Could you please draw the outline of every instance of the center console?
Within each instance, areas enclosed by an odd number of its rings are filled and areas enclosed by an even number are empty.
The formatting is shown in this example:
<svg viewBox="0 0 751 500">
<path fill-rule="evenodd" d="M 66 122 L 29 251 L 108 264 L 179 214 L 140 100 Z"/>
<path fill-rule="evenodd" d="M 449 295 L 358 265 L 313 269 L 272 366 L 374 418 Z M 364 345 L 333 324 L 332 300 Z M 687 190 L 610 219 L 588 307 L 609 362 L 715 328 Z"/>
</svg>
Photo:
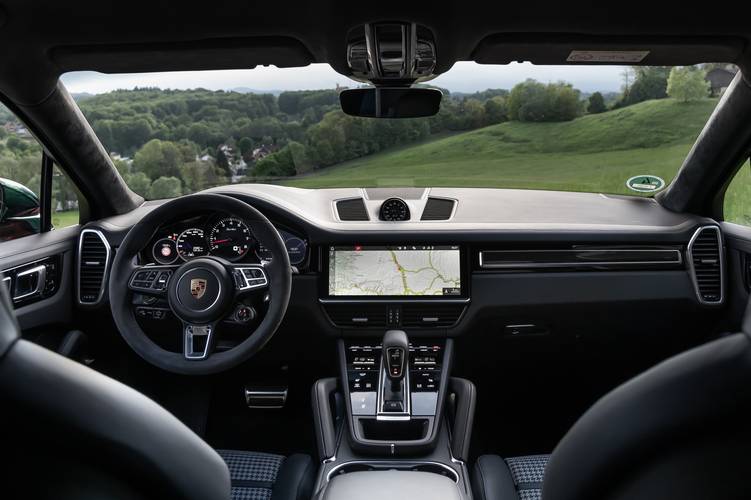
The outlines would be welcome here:
<svg viewBox="0 0 751 500">
<path fill-rule="evenodd" d="M 471 499 L 471 492 L 465 462 L 467 458 L 475 401 L 475 390 L 470 381 L 450 377 L 453 341 L 446 338 L 410 338 L 402 330 L 389 330 L 379 339 L 348 339 L 339 341 L 341 377 L 319 380 L 312 390 L 321 468 L 316 487 L 318 499 L 358 498 L 398 500 L 402 498 L 419 499 Z"/>
<path fill-rule="evenodd" d="M 344 371 L 341 378 L 348 381 L 345 388 L 348 420 L 353 448 L 368 453 L 379 453 L 391 456 L 407 455 L 429 450 L 434 443 L 439 426 L 446 390 L 442 382 L 447 380 L 450 367 L 452 341 L 435 339 L 409 341 L 405 332 L 397 330 L 386 331 L 382 342 L 354 341 L 341 341 L 340 346 L 341 361 Z"/>
</svg>

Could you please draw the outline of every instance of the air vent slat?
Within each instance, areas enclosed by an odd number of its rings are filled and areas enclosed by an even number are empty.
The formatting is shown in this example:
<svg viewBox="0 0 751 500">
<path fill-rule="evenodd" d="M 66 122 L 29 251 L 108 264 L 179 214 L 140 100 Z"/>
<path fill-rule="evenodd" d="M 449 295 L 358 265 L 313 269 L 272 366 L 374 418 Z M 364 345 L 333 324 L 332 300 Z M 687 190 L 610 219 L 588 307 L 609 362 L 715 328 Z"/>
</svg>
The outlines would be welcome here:
<svg viewBox="0 0 751 500">
<path fill-rule="evenodd" d="M 102 235 L 98 231 L 86 229 L 81 232 L 79 243 L 78 284 L 79 301 L 83 304 L 94 304 L 98 302 L 103 294 L 103 288 L 110 251 L 108 244 Z"/>
<path fill-rule="evenodd" d="M 697 230 L 688 246 L 690 270 L 700 302 L 710 304 L 717 304 L 723 302 L 723 259 L 721 234 L 719 228 L 715 226 L 707 226 Z"/>
<path fill-rule="evenodd" d="M 465 310 L 465 305 L 461 304 L 457 305 L 441 304 L 406 304 L 402 306 L 402 314 L 401 323 L 403 327 L 408 328 L 416 327 L 425 328 L 447 328 L 456 324 Z"/>
<path fill-rule="evenodd" d="M 450 219 L 454 209 L 455 201 L 450 199 L 434 198 L 430 197 L 427 201 L 420 220 L 427 221 L 449 220 Z"/>
<path fill-rule="evenodd" d="M 331 321 L 337 326 L 343 328 L 385 328 L 387 324 L 388 314 L 387 306 L 384 304 L 327 304 L 325 309 Z"/>
<path fill-rule="evenodd" d="M 336 208 L 339 219 L 343 221 L 368 221 L 369 219 L 368 213 L 363 198 L 356 198 L 354 199 L 340 200 L 336 202 Z"/>
</svg>

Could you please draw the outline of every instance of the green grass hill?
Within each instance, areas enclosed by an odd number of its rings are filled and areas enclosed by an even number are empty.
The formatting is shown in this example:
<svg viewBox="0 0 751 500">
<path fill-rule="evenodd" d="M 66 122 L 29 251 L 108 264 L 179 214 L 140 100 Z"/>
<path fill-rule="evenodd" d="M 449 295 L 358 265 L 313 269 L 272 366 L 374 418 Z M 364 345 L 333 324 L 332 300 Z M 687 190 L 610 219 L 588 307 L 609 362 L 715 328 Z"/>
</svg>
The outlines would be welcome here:
<svg viewBox="0 0 751 500">
<path fill-rule="evenodd" d="M 410 146 L 401 147 L 334 166 L 284 183 L 300 187 L 375 186 L 456 186 L 530 188 L 634 194 L 624 186 L 630 176 L 645 174 L 657 175 L 670 182 L 716 104 L 716 99 L 705 99 L 697 102 L 683 103 L 668 98 L 640 103 L 625 108 L 594 115 L 587 115 L 568 122 L 544 123 L 507 122 Z"/>
</svg>

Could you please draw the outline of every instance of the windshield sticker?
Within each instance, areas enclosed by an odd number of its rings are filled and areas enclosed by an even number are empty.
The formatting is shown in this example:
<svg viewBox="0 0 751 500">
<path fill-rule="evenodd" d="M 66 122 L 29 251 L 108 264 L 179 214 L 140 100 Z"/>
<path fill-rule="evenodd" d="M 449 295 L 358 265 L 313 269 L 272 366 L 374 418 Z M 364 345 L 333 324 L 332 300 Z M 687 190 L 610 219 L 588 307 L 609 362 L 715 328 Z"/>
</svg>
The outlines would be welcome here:
<svg viewBox="0 0 751 500">
<path fill-rule="evenodd" d="M 572 50 L 567 58 L 567 62 L 579 62 L 588 63 L 592 62 L 617 64 L 620 63 L 636 63 L 640 62 L 648 55 L 650 51 L 608 51 L 586 50 Z"/>
<path fill-rule="evenodd" d="M 647 174 L 632 177 L 626 181 L 626 186 L 631 190 L 644 193 L 647 192 L 655 192 L 660 190 L 665 186 L 665 182 L 662 178 L 652 175 Z"/>
</svg>

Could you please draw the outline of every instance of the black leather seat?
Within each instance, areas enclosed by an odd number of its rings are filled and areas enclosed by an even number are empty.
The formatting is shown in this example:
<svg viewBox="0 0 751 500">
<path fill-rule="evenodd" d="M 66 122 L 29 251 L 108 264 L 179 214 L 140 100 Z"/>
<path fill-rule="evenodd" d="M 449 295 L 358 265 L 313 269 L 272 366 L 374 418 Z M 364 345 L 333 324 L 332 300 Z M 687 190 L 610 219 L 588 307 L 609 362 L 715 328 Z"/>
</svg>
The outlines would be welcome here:
<svg viewBox="0 0 751 500">
<path fill-rule="evenodd" d="M 129 500 L 141 499 L 236 500 L 296 499 L 309 498 L 314 473 L 312 460 L 304 455 L 283 456 L 237 451 L 222 451 L 218 453 L 162 407 L 138 392 L 97 372 L 20 338 L 5 287 L 0 287 L 0 435 L 2 462 L 0 469 L 0 497 L 34 499 L 106 499 Z"/>
<path fill-rule="evenodd" d="M 738 333 L 709 343 L 669 359 L 617 388 L 599 400 L 575 423 L 550 456 L 521 457 L 504 460 L 496 456 L 479 457 L 473 472 L 472 480 L 475 496 L 481 500 L 534 499 L 552 500 L 665 499 L 751 499 L 751 482 L 747 479 L 751 463 L 751 340 L 746 333 Z"/>
</svg>

